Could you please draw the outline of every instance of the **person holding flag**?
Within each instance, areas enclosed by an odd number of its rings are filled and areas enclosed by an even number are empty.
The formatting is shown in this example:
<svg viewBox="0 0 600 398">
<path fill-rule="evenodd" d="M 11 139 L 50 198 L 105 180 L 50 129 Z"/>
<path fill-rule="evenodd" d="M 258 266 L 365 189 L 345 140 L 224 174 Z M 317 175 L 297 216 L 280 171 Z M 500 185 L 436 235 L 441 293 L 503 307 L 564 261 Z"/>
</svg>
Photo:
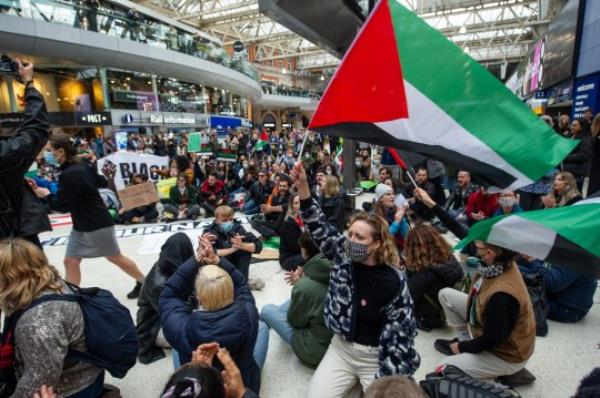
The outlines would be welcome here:
<svg viewBox="0 0 600 398">
<path fill-rule="evenodd" d="M 269 137 L 265 128 L 264 127 L 259 137 L 257 142 L 254 145 L 252 151 L 254 153 L 258 153 L 262 152 L 264 154 L 268 154 L 270 157 L 272 153 L 271 144 Z"/>
</svg>

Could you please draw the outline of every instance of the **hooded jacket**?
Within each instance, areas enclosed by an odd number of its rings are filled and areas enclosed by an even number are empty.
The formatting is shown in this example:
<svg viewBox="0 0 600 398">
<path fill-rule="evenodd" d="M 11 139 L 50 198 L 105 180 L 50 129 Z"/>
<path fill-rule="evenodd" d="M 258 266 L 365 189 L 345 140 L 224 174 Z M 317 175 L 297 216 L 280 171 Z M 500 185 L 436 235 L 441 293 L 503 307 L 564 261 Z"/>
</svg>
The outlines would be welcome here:
<svg viewBox="0 0 600 398">
<path fill-rule="evenodd" d="M 163 244 L 159 258 L 145 278 L 138 302 L 138 307 L 136 327 L 138 337 L 140 341 L 139 361 L 144 364 L 148 364 L 165 357 L 163 350 L 155 345 L 160 328 L 159 298 L 167 281 L 181 264 L 194 255 L 193 246 L 188 236 L 181 232 L 173 235 Z"/>
<path fill-rule="evenodd" d="M 245 229 L 238 220 L 234 220 L 232 230 L 226 233 L 221 229 L 218 223 L 214 222 L 204 229 L 203 234 L 209 233 L 215 235 L 217 239 L 213 246 L 215 250 L 232 248 L 231 238 L 237 235 L 241 235 L 243 237 L 242 241 L 245 243 L 253 243 L 255 246 L 255 252 L 257 254 L 261 252 L 263 247 L 261 241 L 252 233 L 245 230 Z"/>
<path fill-rule="evenodd" d="M 304 276 L 294 285 L 291 295 L 291 302 L 287 316 L 288 321 L 294 329 L 292 340 L 292 347 L 295 353 L 301 361 L 312 367 L 317 367 L 326 352 L 333 335 L 326 327 L 324 317 L 324 308 L 329 282 L 331 263 L 323 254 L 319 253 L 308 260 L 304 266 Z"/>
<path fill-rule="evenodd" d="M 48 130 L 49 126 L 47 110 L 42 96 L 31 84 L 25 91 L 26 108 L 24 114 L 25 120 L 18 130 L 17 134 L 9 138 L 0 138 L 0 239 L 11 236 L 19 235 L 19 220 L 23 199 L 23 178 L 37 155 L 46 144 L 48 139 Z"/>
<path fill-rule="evenodd" d="M 229 273 L 233 281 L 234 287 L 234 301 L 231 305 L 216 311 L 195 310 L 189 307 L 185 300 L 194 292 L 194 282 L 201 265 L 192 257 L 180 266 L 168 281 L 160 297 L 159 302 L 162 328 L 166 339 L 180 355 L 181 365 L 190 362 L 192 353 L 200 344 L 212 342 L 216 342 L 229 350 L 234 361 L 239 367 L 245 386 L 256 392 L 260 391 L 260 370 L 253 357 L 253 352 L 257 337 L 258 329 L 258 314 L 253 297 L 244 276 L 235 266 L 222 257 L 219 266 Z"/>
<path fill-rule="evenodd" d="M 407 271 L 407 284 L 415 305 L 415 316 L 421 325 L 429 328 L 442 327 L 443 321 L 439 309 L 432 305 L 425 296 L 434 301 L 441 308 L 438 298 L 438 294 L 440 290 L 446 287 L 451 287 L 458 282 L 464 277 L 463 269 L 453 255 L 446 263 L 419 271 L 415 272 L 411 271 Z"/>
</svg>

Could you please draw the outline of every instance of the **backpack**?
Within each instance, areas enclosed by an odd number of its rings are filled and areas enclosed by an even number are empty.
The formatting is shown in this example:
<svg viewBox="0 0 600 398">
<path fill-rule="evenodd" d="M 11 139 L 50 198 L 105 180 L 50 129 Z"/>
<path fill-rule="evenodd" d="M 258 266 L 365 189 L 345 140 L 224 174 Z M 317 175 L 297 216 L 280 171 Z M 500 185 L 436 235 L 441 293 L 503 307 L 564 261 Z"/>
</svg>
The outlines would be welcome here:
<svg viewBox="0 0 600 398">
<path fill-rule="evenodd" d="M 546 298 L 546 289 L 545 280 L 543 274 L 536 272 L 525 271 L 521 267 L 521 273 L 530 297 L 536 322 L 536 336 L 540 336 L 543 337 L 547 335 L 548 331 L 547 315 L 549 310 L 549 305 Z"/>
<path fill-rule="evenodd" d="M 513 390 L 509 390 L 498 388 L 494 385 L 482 380 L 475 379 L 469 376 L 458 368 L 452 365 L 447 365 L 442 370 L 426 375 L 426 379 L 421 381 L 419 384 L 429 398 L 469 398 L 473 397 L 484 398 L 519 398 L 521 395 L 515 395 Z"/>
<path fill-rule="evenodd" d="M 109 291 L 98 288 L 82 288 L 66 283 L 75 292 L 71 294 L 51 294 L 45 295 L 35 300 L 26 308 L 7 318 L 4 327 L 0 347 L 0 398 L 9 397 L 14 391 L 16 384 L 13 361 L 14 347 L 14 331 L 20 317 L 28 310 L 43 303 L 54 300 L 77 302 L 80 306 L 83 316 L 87 354 L 69 348 L 66 359 L 78 362 L 87 362 L 107 370 L 113 377 L 123 378 L 136 363 L 139 349 L 139 341 L 134 323 L 128 309 L 121 304 Z"/>
</svg>

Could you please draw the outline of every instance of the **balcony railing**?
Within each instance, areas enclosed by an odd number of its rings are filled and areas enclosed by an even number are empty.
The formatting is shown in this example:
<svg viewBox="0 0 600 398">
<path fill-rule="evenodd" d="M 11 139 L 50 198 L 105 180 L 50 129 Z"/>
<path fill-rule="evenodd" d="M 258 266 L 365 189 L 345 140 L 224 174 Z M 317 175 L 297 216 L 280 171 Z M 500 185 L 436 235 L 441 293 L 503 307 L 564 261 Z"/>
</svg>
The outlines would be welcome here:
<svg viewBox="0 0 600 398">
<path fill-rule="evenodd" d="M 248 62 L 241 60 L 233 60 L 223 48 L 198 35 L 194 35 L 161 22 L 156 21 L 133 10 L 125 10 L 109 4 L 103 3 L 98 7 L 91 7 L 84 5 L 82 1 L 38 0 L 30 0 L 22 4 L 30 3 L 28 7 L 22 5 L 20 1 L 12 0 L 0 0 L 0 12 L 11 14 L 26 18 L 60 24 L 105 34 L 115 37 L 132 40 L 152 46 L 180 52 L 222 65 L 242 73 L 255 80 L 259 81 L 259 74 Z"/>
</svg>

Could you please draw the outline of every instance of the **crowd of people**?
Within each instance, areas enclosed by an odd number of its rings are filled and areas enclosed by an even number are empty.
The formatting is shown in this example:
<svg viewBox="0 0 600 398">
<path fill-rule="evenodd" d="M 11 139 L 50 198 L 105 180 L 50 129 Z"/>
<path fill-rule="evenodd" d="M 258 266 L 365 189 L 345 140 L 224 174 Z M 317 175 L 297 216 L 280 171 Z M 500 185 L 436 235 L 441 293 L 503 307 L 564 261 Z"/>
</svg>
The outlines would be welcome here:
<svg viewBox="0 0 600 398">
<path fill-rule="evenodd" d="M 406 383 L 405 397 L 421 397 L 424 393 L 409 379 L 421 365 L 440 372 L 454 366 L 472 378 L 513 386 L 532 381 L 525 367 L 535 351 L 537 313 L 521 272 L 535 272 L 545 280 L 549 320 L 568 323 L 579 322 L 589 312 L 597 285 L 595 278 L 477 240 L 457 257 L 444 235 L 448 231 L 462 239 L 477 222 L 494 216 L 541 208 L 568 206 L 598 190 L 600 116 L 575 120 L 567 127 L 561 118 L 557 132 L 580 142 L 558 169 L 521 191 L 492 194 L 474 183 L 465 169 L 450 176 L 442 163 L 429 159 L 413 166 L 414 186 L 382 147 L 360 146 L 356 154 L 357 177 L 370 185 L 375 197 L 358 212 L 340 186 L 343 161 L 337 154 L 340 141 L 305 131 L 271 132 L 266 143 L 259 131 L 229 131 L 225 138 L 209 131 L 210 157 L 188 152 L 187 136 L 130 134 L 127 150 L 171 157 L 168 169 L 150 171 L 175 181 L 161 202 L 130 209 L 120 208 L 111 166 L 98 171 L 96 161 L 117 149 L 110 136 L 90 141 L 50 131 L 42 95 L 32 86 L 33 66 L 17 60 L 26 98 L 25 122 L 19 130 L 0 141 L 0 234 L 0 307 L 7 316 L 2 336 L 0 372 L 14 371 L 13 397 L 50 396 L 101 397 L 106 366 L 68 356 L 72 350 L 89 351 L 85 317 L 75 301 L 37 301 L 46 294 L 75 295 L 81 280 L 80 262 L 85 258 L 104 257 L 137 281 L 128 298 L 138 299 L 137 328 L 139 362 L 146 364 L 165 358 L 164 349 L 172 348 L 175 372 L 161 393 L 161 397 L 250 397 L 260 394 L 261 373 L 267 356 L 270 328 L 288 345 L 303 364 L 316 369 L 306 392 L 309 397 L 343 397 L 354 392 L 374 397 L 389 383 Z M 200 237 L 196 251 L 186 234 L 175 234 L 166 241 L 155 265 L 146 276 L 119 248 L 114 223 L 135 224 L 198 218 L 215 217 Z M 280 237 L 279 262 L 292 289 L 289 300 L 263 306 L 259 313 L 250 287 L 249 270 L 251 258 L 272 237 Z M 70 212 L 73 223 L 64 259 L 64 279 L 47 260 L 37 235 L 46 230 L 49 210 Z M 435 349 L 448 356 L 437 364 L 423 362 L 414 344 L 418 329 L 427 331 L 448 326 L 455 328 L 456 338 L 435 341 Z M 215 159 L 224 148 L 237 155 L 231 164 Z M 254 234 L 235 219 L 235 211 L 248 215 Z M 148 174 L 128 175 L 132 185 L 148 182 Z M 23 178 L 36 161 L 38 171 Z M 34 206 L 21 205 L 29 195 Z M 450 186 L 447 177 L 456 177 L 456 185 Z"/>
</svg>

